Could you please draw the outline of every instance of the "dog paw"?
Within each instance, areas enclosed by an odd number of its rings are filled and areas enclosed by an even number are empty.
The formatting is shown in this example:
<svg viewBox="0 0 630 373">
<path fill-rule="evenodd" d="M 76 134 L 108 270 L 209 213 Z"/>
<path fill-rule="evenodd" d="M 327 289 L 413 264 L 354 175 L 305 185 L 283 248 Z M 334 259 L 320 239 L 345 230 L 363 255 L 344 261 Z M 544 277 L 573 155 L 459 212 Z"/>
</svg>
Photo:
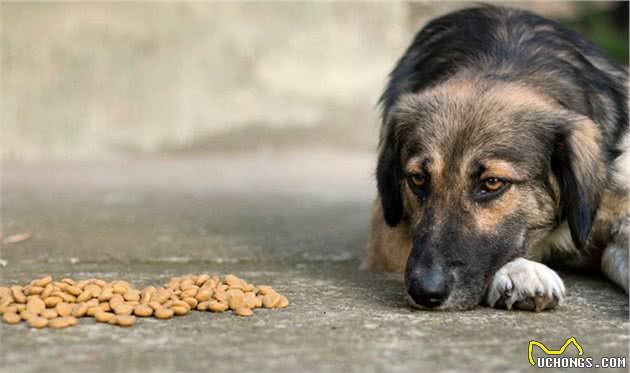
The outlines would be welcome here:
<svg viewBox="0 0 630 373">
<path fill-rule="evenodd" d="M 486 300 L 490 307 L 513 309 L 513 307 L 518 309 L 538 312 L 556 307 L 564 296 L 565 288 L 562 279 L 551 269 L 543 264 L 522 258 L 518 258 L 503 266 L 494 276 L 487 293 Z"/>
</svg>

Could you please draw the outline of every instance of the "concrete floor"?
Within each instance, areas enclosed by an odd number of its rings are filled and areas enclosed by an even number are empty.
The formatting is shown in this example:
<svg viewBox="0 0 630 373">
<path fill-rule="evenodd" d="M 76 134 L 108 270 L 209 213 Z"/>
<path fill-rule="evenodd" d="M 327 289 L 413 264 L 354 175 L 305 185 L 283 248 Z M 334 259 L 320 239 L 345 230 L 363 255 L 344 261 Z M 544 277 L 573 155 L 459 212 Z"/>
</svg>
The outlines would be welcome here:
<svg viewBox="0 0 630 373">
<path fill-rule="evenodd" d="M 168 321 L 142 320 L 127 330 L 82 319 L 78 327 L 62 330 L 30 330 L 24 326 L 0 325 L 0 371 L 25 372 L 272 371 L 402 371 L 417 372 L 448 371 L 495 372 L 533 370 L 527 359 L 528 342 L 533 338 L 557 349 L 570 337 L 575 337 L 584 349 L 584 356 L 628 356 L 629 330 L 627 296 L 598 277 L 580 277 L 563 272 L 569 294 L 564 305 L 553 311 L 539 314 L 478 308 L 467 312 L 431 312 L 412 310 L 406 305 L 400 283 L 390 276 L 365 273 L 358 270 L 368 231 L 370 204 L 374 192 L 371 154 L 334 154 L 323 151 L 289 154 L 265 154 L 222 159 L 139 160 L 130 162 L 32 165 L 5 165 L 2 174 L 2 230 L 5 235 L 31 229 L 34 237 L 22 243 L 2 246 L 1 284 L 22 283 L 47 273 L 60 277 L 126 279 L 138 286 L 161 283 L 171 276 L 192 273 L 235 274 L 255 283 L 268 283 L 287 295 L 291 303 L 286 310 L 258 310 L 253 318 L 238 318 L 228 314 L 195 313 Z"/>
</svg>

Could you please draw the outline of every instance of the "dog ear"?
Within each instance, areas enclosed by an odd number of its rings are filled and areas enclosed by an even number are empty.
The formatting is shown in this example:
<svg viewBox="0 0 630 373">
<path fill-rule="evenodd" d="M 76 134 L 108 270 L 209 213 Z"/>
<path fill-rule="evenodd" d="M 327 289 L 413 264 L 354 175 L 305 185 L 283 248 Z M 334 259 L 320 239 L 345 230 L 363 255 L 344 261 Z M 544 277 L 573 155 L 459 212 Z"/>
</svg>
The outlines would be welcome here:
<svg viewBox="0 0 630 373">
<path fill-rule="evenodd" d="M 601 142 L 601 134 L 596 124 L 585 117 L 574 121 L 567 121 L 564 126 L 561 126 L 556 138 L 555 148 L 551 161 L 552 170 L 558 178 L 560 187 L 560 215 L 561 221 L 567 219 L 573 242 L 578 249 L 582 249 L 585 245 L 590 233 L 604 187 L 604 179 L 606 172 L 603 152 Z"/>
<path fill-rule="evenodd" d="M 385 133 L 381 140 L 380 152 L 378 160 L 376 175 L 377 177 L 377 185 L 385 221 L 389 226 L 394 227 L 400 223 L 402 217 L 403 207 L 401 187 L 401 182 L 402 172 L 400 164 L 400 154 L 396 140 L 394 120 L 390 120 L 384 127 Z"/>
</svg>

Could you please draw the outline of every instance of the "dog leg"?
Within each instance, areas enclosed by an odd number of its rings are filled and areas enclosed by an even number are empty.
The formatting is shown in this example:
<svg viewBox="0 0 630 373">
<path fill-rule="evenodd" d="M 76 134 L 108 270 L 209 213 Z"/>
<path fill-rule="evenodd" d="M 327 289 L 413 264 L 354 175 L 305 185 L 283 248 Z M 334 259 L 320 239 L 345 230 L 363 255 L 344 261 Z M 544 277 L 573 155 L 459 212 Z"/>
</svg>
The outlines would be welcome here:
<svg viewBox="0 0 630 373">
<path fill-rule="evenodd" d="M 630 218 L 627 217 L 618 222 L 611 230 L 612 235 L 612 239 L 608 244 L 603 253 L 601 261 L 601 267 L 602 271 L 610 280 L 624 289 L 627 294 L 629 290 L 629 268 L 630 246 L 630 241 L 629 237 L 630 231 Z"/>
<path fill-rule="evenodd" d="M 564 296 L 565 288 L 562 280 L 555 272 L 544 264 L 522 258 L 518 258 L 503 266 L 494 276 L 486 295 L 486 302 L 491 307 L 512 309 L 513 308 L 538 312 L 551 309 L 558 305 Z"/>
</svg>

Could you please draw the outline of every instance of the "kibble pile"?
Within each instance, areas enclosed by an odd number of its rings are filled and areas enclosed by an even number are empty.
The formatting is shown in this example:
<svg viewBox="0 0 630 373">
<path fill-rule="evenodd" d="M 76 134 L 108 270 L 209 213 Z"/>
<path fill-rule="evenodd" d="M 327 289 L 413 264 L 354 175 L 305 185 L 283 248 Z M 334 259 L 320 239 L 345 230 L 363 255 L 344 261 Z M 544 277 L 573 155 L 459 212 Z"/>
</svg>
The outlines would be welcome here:
<svg viewBox="0 0 630 373">
<path fill-rule="evenodd" d="M 238 316 L 252 316 L 254 308 L 284 308 L 288 306 L 288 299 L 269 286 L 251 284 L 233 275 L 226 275 L 223 280 L 217 276 L 202 274 L 171 278 L 163 287 L 158 288 L 149 286 L 141 290 L 132 288 L 127 281 L 113 281 L 109 282 L 99 279 L 77 281 L 67 278 L 55 282 L 50 276 L 34 280 L 27 286 L 0 287 L 0 312 L 4 321 L 9 324 L 17 324 L 25 320 L 32 328 L 63 328 L 76 325 L 82 316 L 94 317 L 96 321 L 122 326 L 131 326 L 137 317 L 154 317 L 158 319 L 168 319 L 174 316 L 183 316 L 194 310 L 202 311 L 223 312 L 229 309 Z"/>
</svg>

